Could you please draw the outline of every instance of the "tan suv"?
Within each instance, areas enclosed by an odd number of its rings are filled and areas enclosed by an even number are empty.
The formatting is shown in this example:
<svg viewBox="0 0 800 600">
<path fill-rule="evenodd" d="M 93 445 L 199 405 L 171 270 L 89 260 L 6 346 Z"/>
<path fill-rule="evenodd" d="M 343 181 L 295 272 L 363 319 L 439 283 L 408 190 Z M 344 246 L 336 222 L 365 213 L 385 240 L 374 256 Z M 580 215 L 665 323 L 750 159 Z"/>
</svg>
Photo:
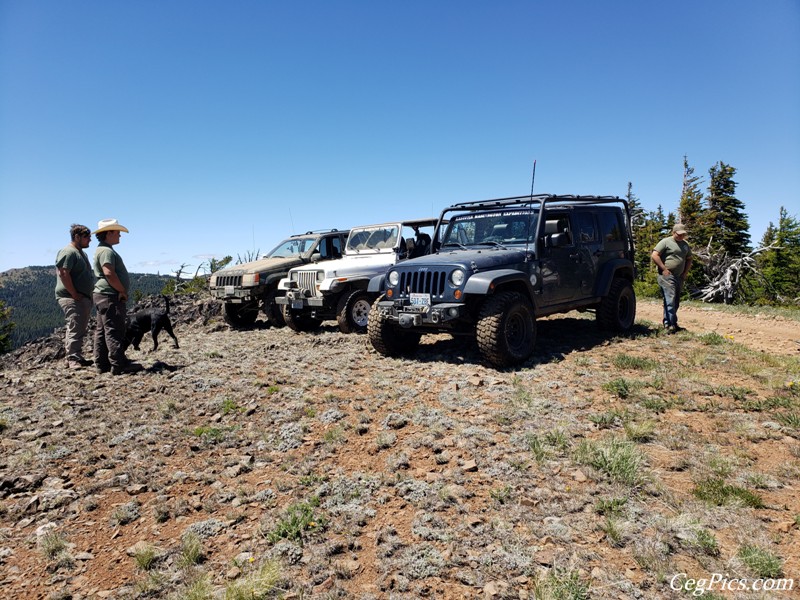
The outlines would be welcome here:
<svg viewBox="0 0 800 600">
<path fill-rule="evenodd" d="M 277 291 L 277 284 L 292 267 L 334 259 L 341 257 L 349 231 L 333 229 L 321 231 L 311 231 L 285 239 L 261 259 L 223 269 L 212 274 L 209 283 L 210 292 L 213 297 L 223 302 L 223 315 L 228 324 L 236 328 L 250 327 L 255 323 L 260 309 L 272 326 L 280 327 L 285 324 L 280 308 L 275 303 L 276 294 L 283 295 L 283 291 Z"/>
</svg>

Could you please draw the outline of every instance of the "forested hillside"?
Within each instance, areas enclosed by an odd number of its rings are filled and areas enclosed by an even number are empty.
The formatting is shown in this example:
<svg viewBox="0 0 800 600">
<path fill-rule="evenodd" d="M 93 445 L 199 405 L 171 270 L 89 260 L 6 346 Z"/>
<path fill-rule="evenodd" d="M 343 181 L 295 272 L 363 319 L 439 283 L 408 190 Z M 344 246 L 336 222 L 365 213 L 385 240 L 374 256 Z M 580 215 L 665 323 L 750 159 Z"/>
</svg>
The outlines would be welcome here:
<svg viewBox="0 0 800 600">
<path fill-rule="evenodd" d="M 29 341 L 48 335 L 54 329 L 62 326 L 64 322 L 63 314 L 54 296 L 55 280 L 55 266 L 33 266 L 20 269 L 13 269 L 0 273 L 0 300 L 12 309 L 11 320 L 16 326 L 11 334 L 13 348 L 17 348 Z M 171 277 L 166 276 L 131 273 L 131 298 L 136 300 L 140 295 L 159 294 Z"/>
</svg>

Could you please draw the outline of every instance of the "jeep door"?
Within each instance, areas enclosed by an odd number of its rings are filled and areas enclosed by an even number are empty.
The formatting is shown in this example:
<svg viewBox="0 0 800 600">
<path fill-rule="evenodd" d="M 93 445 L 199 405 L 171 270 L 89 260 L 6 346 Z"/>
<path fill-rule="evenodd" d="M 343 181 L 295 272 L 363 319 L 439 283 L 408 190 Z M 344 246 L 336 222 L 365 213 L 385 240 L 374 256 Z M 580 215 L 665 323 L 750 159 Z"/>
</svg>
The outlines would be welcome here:
<svg viewBox="0 0 800 600">
<path fill-rule="evenodd" d="M 543 304 L 548 305 L 560 304 L 582 298 L 592 293 L 595 269 L 595 259 L 593 254 L 599 245 L 592 216 L 571 211 L 557 212 L 548 212 L 545 216 L 545 233 L 542 252 L 541 268 L 543 291 Z"/>
</svg>

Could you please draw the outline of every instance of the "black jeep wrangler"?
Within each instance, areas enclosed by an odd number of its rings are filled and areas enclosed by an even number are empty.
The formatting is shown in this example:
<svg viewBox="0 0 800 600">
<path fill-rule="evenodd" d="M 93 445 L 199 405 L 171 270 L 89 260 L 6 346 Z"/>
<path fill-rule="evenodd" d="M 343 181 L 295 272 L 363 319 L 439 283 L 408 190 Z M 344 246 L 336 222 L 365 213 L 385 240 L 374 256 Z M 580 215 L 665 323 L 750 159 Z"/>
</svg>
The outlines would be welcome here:
<svg viewBox="0 0 800 600">
<path fill-rule="evenodd" d="M 595 309 L 598 323 L 613 331 L 627 331 L 635 321 L 636 301 L 632 285 L 634 278 L 634 249 L 629 206 L 624 199 L 608 196 L 573 196 L 535 195 L 456 204 L 443 211 L 434 234 L 434 254 L 399 263 L 370 281 L 369 291 L 382 292 L 369 314 L 368 337 L 377 352 L 389 356 L 413 353 L 423 333 L 447 332 L 475 337 L 481 354 L 488 363 L 501 368 L 523 363 L 532 355 L 536 338 L 536 318 L 576 310 Z"/>
</svg>

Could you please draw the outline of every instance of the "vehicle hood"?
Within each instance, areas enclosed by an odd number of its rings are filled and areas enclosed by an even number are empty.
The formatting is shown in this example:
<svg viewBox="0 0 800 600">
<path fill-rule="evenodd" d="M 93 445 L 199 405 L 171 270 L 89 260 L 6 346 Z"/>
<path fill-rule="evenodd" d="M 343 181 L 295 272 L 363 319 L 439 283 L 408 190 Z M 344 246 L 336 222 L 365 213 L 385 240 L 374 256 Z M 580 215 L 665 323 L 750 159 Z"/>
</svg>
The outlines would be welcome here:
<svg viewBox="0 0 800 600">
<path fill-rule="evenodd" d="M 324 271 L 325 279 L 339 278 L 370 277 L 384 272 L 396 262 L 396 253 L 368 253 L 348 256 L 344 258 L 325 262 L 318 265 L 308 265 L 296 270 L 303 270 Z"/>
<path fill-rule="evenodd" d="M 523 262 L 526 256 L 531 254 L 531 252 L 526 253 L 523 249 L 480 248 L 482 249 L 458 250 L 445 250 L 433 255 L 429 255 L 405 261 L 397 267 L 413 271 L 419 267 L 442 268 L 446 269 L 459 266 L 467 270 L 477 271 L 498 269 L 508 265 L 516 265 Z"/>
<path fill-rule="evenodd" d="M 217 275 L 235 275 L 247 273 L 253 273 L 276 272 L 286 271 L 292 267 L 302 264 L 302 260 L 296 256 L 295 257 L 279 258 L 265 258 L 250 262 L 236 265 L 214 273 Z"/>
</svg>

